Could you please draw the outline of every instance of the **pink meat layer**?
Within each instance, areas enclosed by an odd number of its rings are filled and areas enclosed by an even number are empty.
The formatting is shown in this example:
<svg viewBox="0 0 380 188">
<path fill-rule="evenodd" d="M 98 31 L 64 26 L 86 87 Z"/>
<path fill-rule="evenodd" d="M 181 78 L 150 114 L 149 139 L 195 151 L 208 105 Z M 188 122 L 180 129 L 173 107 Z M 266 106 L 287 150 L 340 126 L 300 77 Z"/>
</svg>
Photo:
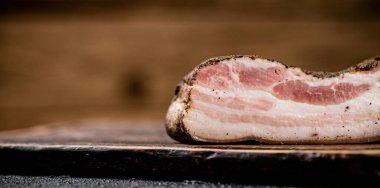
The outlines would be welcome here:
<svg viewBox="0 0 380 188">
<path fill-rule="evenodd" d="M 265 89 L 276 97 L 280 99 L 312 104 L 317 105 L 325 105 L 341 103 L 354 98 L 358 96 L 362 93 L 369 90 L 370 88 L 369 84 L 362 84 L 355 86 L 350 83 L 338 83 L 325 86 L 311 86 L 301 80 L 293 80 L 287 81 L 287 70 L 281 67 L 271 68 L 256 68 L 246 67 L 240 63 L 231 70 L 230 70 L 228 66 L 224 64 L 219 64 L 205 68 L 203 71 L 199 72 L 196 78 L 196 83 L 206 88 L 222 90 L 227 90 L 239 84 L 246 89 Z M 235 82 L 231 77 L 231 73 L 237 75 L 239 79 Z M 234 103 L 229 103 L 234 107 Z M 237 99 L 236 103 L 240 103 Z"/>
</svg>

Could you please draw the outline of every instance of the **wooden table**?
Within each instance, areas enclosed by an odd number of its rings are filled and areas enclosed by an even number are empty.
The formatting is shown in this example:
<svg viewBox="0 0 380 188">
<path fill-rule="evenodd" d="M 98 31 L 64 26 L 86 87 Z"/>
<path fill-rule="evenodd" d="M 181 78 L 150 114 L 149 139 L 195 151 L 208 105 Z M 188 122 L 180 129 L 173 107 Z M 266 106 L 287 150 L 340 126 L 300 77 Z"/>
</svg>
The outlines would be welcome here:
<svg viewBox="0 0 380 188">
<path fill-rule="evenodd" d="M 41 175 L 66 175 L 84 177 L 138 178 L 164 180 L 176 180 L 192 179 L 219 182 L 233 182 L 242 184 L 299 185 L 338 185 L 347 184 L 352 185 L 356 183 L 361 186 L 364 182 L 368 184 L 378 183 L 380 175 L 380 144 L 320 145 L 263 145 L 256 143 L 235 144 L 227 145 L 188 145 L 179 143 L 172 140 L 166 135 L 163 123 L 135 123 L 126 121 L 104 120 L 81 120 L 40 126 L 19 130 L 0 132 L 0 174 Z"/>
</svg>

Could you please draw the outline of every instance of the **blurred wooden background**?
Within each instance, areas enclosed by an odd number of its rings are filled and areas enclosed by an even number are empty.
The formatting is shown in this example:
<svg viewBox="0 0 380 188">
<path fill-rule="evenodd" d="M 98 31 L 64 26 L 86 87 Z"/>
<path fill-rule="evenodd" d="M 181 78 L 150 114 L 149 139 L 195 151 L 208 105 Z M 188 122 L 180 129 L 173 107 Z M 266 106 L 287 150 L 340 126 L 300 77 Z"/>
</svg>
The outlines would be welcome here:
<svg viewBox="0 0 380 188">
<path fill-rule="evenodd" d="M 368 0 L 305 1 L 255 0 L 187 0 L 183 1 L 169 0 L 152 1 L 132 0 L 121 1 L 95 0 L 11 0 L 0 2 L 0 130 L 25 127 L 37 124 L 84 118 L 124 118 L 134 120 L 163 121 L 177 82 L 196 65 L 209 57 L 234 54 L 255 54 L 274 59 L 287 64 L 299 66 L 311 70 L 320 70 L 335 71 L 356 63 L 366 58 L 380 54 L 380 1 Z"/>
</svg>

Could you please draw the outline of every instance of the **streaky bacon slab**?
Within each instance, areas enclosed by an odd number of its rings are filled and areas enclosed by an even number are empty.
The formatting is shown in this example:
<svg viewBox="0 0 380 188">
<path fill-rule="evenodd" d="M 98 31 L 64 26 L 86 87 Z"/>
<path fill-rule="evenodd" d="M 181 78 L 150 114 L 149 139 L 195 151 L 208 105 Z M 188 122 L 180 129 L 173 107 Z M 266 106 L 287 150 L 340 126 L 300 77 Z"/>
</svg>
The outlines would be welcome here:
<svg viewBox="0 0 380 188">
<path fill-rule="evenodd" d="M 304 71 L 296 67 L 290 67 L 283 64 L 256 56 L 226 56 L 209 59 L 199 65 L 178 84 L 173 100 L 169 108 L 166 119 L 166 128 L 168 133 L 172 138 L 181 142 L 201 142 L 224 143 L 246 141 L 252 140 L 267 143 L 312 144 L 358 143 L 380 141 L 380 58 L 371 58 L 340 72 L 333 73 Z"/>
</svg>

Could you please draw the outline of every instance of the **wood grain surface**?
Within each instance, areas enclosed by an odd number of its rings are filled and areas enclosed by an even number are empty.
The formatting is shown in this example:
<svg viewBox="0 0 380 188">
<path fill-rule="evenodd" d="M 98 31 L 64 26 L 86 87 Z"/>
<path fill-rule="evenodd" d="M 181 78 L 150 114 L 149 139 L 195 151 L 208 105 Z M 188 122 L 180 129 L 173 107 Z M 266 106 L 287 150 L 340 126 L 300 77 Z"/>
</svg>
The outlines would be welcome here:
<svg viewBox="0 0 380 188">
<path fill-rule="evenodd" d="M 278 0 L 265 1 L 261 0 L 161 0 L 157 1 L 141 0 L 19 0 L 2 2 L 0 6 L 0 131 L 54 122 L 85 118 L 127 118 L 135 120 L 162 120 L 173 96 L 176 84 L 190 71 L 201 62 L 211 57 L 236 54 L 254 54 L 273 59 L 289 65 L 298 66 L 307 70 L 324 71 L 336 71 L 346 68 L 363 60 L 380 54 L 380 10 L 380 1 L 370 0 L 342 0 L 330 1 L 310 0 L 306 1 L 296 0 L 290 2 Z"/>
<path fill-rule="evenodd" d="M 120 120 L 102 120 L 98 119 L 66 122 L 39 126 L 26 129 L 0 132 L 0 174 L 42 175 L 66 175 L 92 177 L 115 177 L 119 178 L 132 177 L 178 180 L 191 178 L 212 181 L 223 181 L 245 183 L 274 183 L 290 185 L 318 185 L 355 183 L 358 179 L 366 178 L 370 184 L 379 180 L 380 172 L 380 144 L 320 145 L 263 145 L 256 143 L 250 143 L 226 145 L 186 145 L 171 140 L 166 134 L 163 123 L 151 122 L 131 122 Z M 315 182 L 315 177 L 321 178 Z"/>
</svg>

